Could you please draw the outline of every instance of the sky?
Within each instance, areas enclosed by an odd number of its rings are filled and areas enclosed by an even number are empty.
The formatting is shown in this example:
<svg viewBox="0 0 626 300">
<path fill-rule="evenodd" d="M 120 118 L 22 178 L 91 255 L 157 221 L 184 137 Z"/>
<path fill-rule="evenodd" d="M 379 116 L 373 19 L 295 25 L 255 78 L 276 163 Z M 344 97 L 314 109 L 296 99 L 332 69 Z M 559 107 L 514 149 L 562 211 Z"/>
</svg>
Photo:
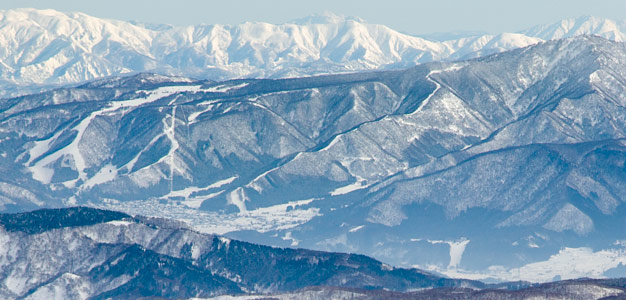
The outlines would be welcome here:
<svg viewBox="0 0 626 300">
<path fill-rule="evenodd" d="M 482 31 L 491 33 L 514 32 L 536 25 L 550 23 L 567 18 L 589 15 L 619 20 L 626 19 L 626 0 L 530 0 L 520 1 L 498 0 L 337 0 L 205 0 L 56 0 L 0 0 L 0 9 L 7 9 L 23 7 L 48 8 L 66 12 L 80 11 L 96 17 L 132 21 L 178 25 L 211 24 L 237 24 L 247 21 L 260 21 L 278 24 L 313 14 L 328 12 L 349 16 L 357 16 L 371 23 L 386 25 L 398 31 L 415 35 L 439 32 L 462 31 Z"/>
</svg>

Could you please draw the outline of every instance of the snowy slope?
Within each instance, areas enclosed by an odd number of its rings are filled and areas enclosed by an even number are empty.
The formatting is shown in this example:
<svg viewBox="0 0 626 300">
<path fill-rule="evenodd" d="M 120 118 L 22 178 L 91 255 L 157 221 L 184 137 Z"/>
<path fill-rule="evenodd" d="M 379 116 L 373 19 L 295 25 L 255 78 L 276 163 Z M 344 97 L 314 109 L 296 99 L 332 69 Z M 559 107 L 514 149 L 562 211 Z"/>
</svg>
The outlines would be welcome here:
<svg viewBox="0 0 626 300">
<path fill-rule="evenodd" d="M 82 207 L 42 210 L 19 214 L 0 214 L 0 266 L 3 271 L 0 275 L 0 296 L 4 299 L 135 299 L 139 298 L 182 299 L 193 297 L 208 297 L 220 295 L 262 294 L 293 291 L 310 286 L 329 286 L 386 289 L 398 291 L 429 287 L 458 286 L 481 288 L 486 285 L 476 281 L 445 279 L 418 270 L 394 268 L 362 255 L 276 248 L 232 240 L 224 237 L 199 233 L 170 220 L 130 216 L 125 214 Z"/>
<path fill-rule="evenodd" d="M 624 258 L 621 234 L 611 229 L 624 223 L 626 107 L 626 52 L 624 45 L 598 37 L 586 36 L 553 41 L 477 59 L 459 62 L 422 64 L 411 69 L 277 80 L 262 79 L 215 82 L 149 74 L 99 80 L 83 85 L 0 101 L 0 167 L 7 176 L 0 178 L 2 211 L 21 210 L 34 207 L 85 204 L 114 208 L 128 212 L 171 217 L 187 221 L 204 232 L 223 233 L 267 244 L 364 253 L 397 265 L 418 265 L 453 275 L 478 270 L 499 279 L 528 279 L 514 270 L 554 269 L 529 276 L 545 282 L 555 277 L 603 276 L 617 271 Z M 607 260 L 602 265 L 573 269 L 570 263 L 582 254 Z M 560 254 L 563 246 L 576 250 Z"/>
<path fill-rule="evenodd" d="M 582 17 L 563 20 L 550 24 L 536 26 L 520 32 L 522 34 L 532 37 L 536 37 L 545 40 L 559 39 L 564 38 L 581 35 L 597 35 L 609 39 L 620 42 L 626 41 L 626 24 L 624 20 L 618 20 L 618 21 L 590 16 L 582 16 Z"/>
<path fill-rule="evenodd" d="M 537 27 L 520 33 L 504 33 L 496 35 L 483 35 L 439 42 L 402 34 L 382 25 L 370 24 L 360 19 L 329 14 L 313 16 L 278 25 L 259 22 L 249 22 L 237 25 L 202 25 L 178 27 L 166 25 L 148 25 L 96 18 L 82 13 L 64 13 L 51 10 L 17 9 L 0 11 L 0 75 L 3 95 L 16 95 L 69 83 L 76 83 L 107 76 L 146 71 L 204 79 L 257 78 L 278 78 L 379 69 L 402 68 L 425 62 L 471 58 L 535 44 L 544 40 L 586 34 L 598 34 L 607 38 L 622 41 L 621 24 L 610 20 L 589 17 L 563 21 L 556 24 Z"/>
<path fill-rule="evenodd" d="M 116 74 L 149 70 L 205 78 L 260 77 L 283 77 L 379 68 L 386 65 L 400 63 L 404 65 L 444 58 L 451 51 L 444 45 L 401 34 L 381 25 L 368 24 L 359 19 L 330 16 L 300 20 L 289 24 L 245 23 L 235 26 L 213 25 L 201 25 L 184 27 L 142 26 L 120 21 L 99 19 L 80 13 L 63 13 L 51 10 L 17 9 L 0 12 L 0 40 L 3 46 L 0 52 L 0 75 L 5 82 L 19 85 L 73 83 Z"/>
<path fill-rule="evenodd" d="M 361 255 L 268 247 L 197 232 L 176 221 L 138 216 L 133 217 L 122 213 L 83 207 L 73 207 L 61 209 L 48 209 L 16 214 L 0 214 L 0 293 L 2 299 L 128 299 L 147 298 L 170 299 L 286 299 L 536 299 L 599 299 L 614 296 L 624 296 L 624 279 L 561 281 L 538 285 L 525 282 L 515 282 L 491 285 L 475 281 L 442 278 L 416 269 L 397 268 Z"/>
</svg>

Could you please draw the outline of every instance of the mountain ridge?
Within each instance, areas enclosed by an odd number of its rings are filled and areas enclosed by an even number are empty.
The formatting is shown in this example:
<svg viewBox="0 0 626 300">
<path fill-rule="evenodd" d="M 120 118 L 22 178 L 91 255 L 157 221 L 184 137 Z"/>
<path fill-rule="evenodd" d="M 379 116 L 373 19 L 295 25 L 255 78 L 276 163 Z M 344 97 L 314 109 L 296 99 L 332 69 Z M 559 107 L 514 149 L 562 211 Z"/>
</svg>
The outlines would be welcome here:
<svg viewBox="0 0 626 300">
<path fill-rule="evenodd" d="M 522 32 L 474 36 L 439 42 L 399 33 L 383 25 L 370 24 L 358 18 L 325 14 L 312 16 L 277 25 L 261 22 L 249 22 L 236 25 L 207 25 L 185 26 L 153 25 L 96 18 L 82 13 L 64 13 L 52 10 L 17 9 L 1 11 L 0 19 L 0 39 L 6 46 L 0 53 L 0 74 L 3 79 L 4 97 L 30 93 L 66 84 L 79 83 L 102 77 L 131 73 L 152 72 L 202 79 L 221 80 L 239 78 L 282 78 L 385 69 L 397 69 L 432 61 L 467 59 L 527 46 L 555 38 L 585 34 L 596 34 L 621 42 L 623 35 L 614 20 L 581 17 L 580 19 L 562 21 L 571 32 L 566 34 L 546 31 L 550 26 L 536 27 Z"/>
<path fill-rule="evenodd" d="M 146 215 L 167 216 L 188 221 L 198 229 L 265 244 L 364 253 L 398 266 L 418 266 L 459 277 L 465 269 L 486 271 L 495 279 L 548 281 L 558 275 L 565 279 L 605 274 L 623 261 L 618 237 L 605 230 L 622 222 L 623 163 L 626 111 L 624 107 L 626 50 L 623 44 L 590 35 L 549 42 L 466 61 L 421 64 L 408 69 L 288 79 L 233 80 L 222 82 L 188 80 L 148 74 L 114 79 L 0 101 L 0 166 L 13 177 L 0 179 L 2 210 L 84 204 Z M 564 256 L 608 256 L 606 264 L 574 270 L 561 266 L 548 273 L 517 272 Z M 540 274 L 540 278 L 515 277 L 521 274 Z"/>
<path fill-rule="evenodd" d="M 122 213 L 85 207 L 69 207 L 60 209 L 46 209 L 16 214 L 0 214 L 0 240 L 11 249 L 0 248 L 0 265 L 4 271 L 0 275 L 0 296 L 9 299 L 71 298 L 76 299 L 127 299 L 148 298 L 171 299 L 214 299 L 222 296 L 231 299 L 346 299 L 449 299 L 524 299 L 537 296 L 574 299 L 603 299 L 623 296 L 626 290 L 625 278 L 609 279 L 580 279 L 537 284 L 526 282 L 510 282 L 498 284 L 486 284 L 476 281 L 442 278 L 421 270 L 396 268 L 361 255 L 268 247 L 197 232 L 166 219 L 131 216 Z M 41 221 L 40 215 L 65 220 L 59 227 L 41 229 L 49 224 Z"/>
<path fill-rule="evenodd" d="M 285 249 L 251 244 L 213 235 L 201 234 L 185 227 L 171 226 L 168 220 L 129 216 L 121 213 L 84 207 L 51 209 L 16 214 L 0 214 L 0 240 L 11 248 L 0 251 L 0 263 L 4 271 L 0 276 L 0 295 L 7 298 L 39 298 L 47 296 L 60 297 L 72 295 L 81 299 L 129 299 L 139 297 L 183 298 L 255 293 L 260 294 L 292 291 L 315 285 L 379 289 L 385 288 L 400 291 L 421 287 L 485 287 L 481 282 L 441 278 L 422 271 L 395 268 L 361 255 L 322 252 L 300 249 Z M 42 215 L 65 220 L 63 224 L 51 228 L 39 219 Z"/>
</svg>

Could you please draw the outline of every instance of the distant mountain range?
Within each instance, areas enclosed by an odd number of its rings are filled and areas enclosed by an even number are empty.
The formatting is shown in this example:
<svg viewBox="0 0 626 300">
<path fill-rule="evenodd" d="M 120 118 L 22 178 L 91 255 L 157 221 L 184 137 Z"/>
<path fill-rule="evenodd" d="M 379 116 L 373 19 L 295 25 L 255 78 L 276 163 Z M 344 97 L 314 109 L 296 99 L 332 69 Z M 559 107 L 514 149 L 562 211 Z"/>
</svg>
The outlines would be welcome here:
<svg viewBox="0 0 626 300">
<path fill-rule="evenodd" d="M 4 211 L 21 211 L 45 206 L 90 205 L 155 216 L 167 216 L 190 222 L 197 229 L 264 244 L 363 253 L 398 266 L 421 266 L 453 276 L 535 281 L 622 274 L 621 264 L 626 266 L 622 229 L 626 216 L 622 202 L 626 201 L 626 49 L 624 44 L 591 35 L 552 41 L 467 61 L 427 63 L 409 69 L 288 79 L 256 79 L 216 82 L 150 74 L 102 79 L 80 85 L 0 101 L 0 171 L 11 176 L 0 177 L 0 205 Z M 568 260 L 603 262 L 571 265 Z"/>
<path fill-rule="evenodd" d="M 146 71 L 201 79 L 220 80 L 239 78 L 282 78 L 372 70 L 405 68 L 420 63 L 435 61 L 466 59 L 523 47 L 556 38 L 593 34 L 617 41 L 624 41 L 624 23 L 592 17 L 583 17 L 537 27 L 517 33 L 508 33 L 459 37 L 456 33 L 447 36 L 453 40 L 446 40 L 446 35 L 439 34 L 433 37 L 443 41 L 434 41 L 399 33 L 383 25 L 370 24 L 358 18 L 332 15 L 317 15 L 278 25 L 256 22 L 237 25 L 201 25 L 181 27 L 155 24 L 143 24 L 95 18 L 81 13 L 63 13 L 52 10 L 18 9 L 0 11 L 0 96 L 21 95 L 65 84 L 72 84 L 109 76 Z"/>
</svg>

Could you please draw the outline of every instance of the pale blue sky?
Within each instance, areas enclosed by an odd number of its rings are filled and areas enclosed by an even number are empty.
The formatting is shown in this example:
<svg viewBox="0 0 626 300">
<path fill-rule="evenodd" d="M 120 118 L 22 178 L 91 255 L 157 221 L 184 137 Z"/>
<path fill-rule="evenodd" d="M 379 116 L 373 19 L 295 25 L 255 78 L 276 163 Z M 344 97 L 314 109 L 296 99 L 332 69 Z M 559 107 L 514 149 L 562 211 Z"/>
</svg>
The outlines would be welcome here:
<svg viewBox="0 0 626 300">
<path fill-rule="evenodd" d="M 534 25 L 554 22 L 561 19 L 586 15 L 590 15 L 615 19 L 626 19 L 626 1 L 622 0 L 534 0 L 516 1 L 494 0 L 433 0 L 427 1 L 391 0 L 225 0 L 103 0 L 0 0 L 0 10 L 21 7 L 50 8 L 62 11 L 80 11 L 97 17 L 179 25 L 200 24 L 238 24 L 245 21 L 263 21 L 273 23 L 282 23 L 312 14 L 329 11 L 344 15 L 361 17 L 371 23 L 384 24 L 396 30 L 412 34 L 417 34 L 463 30 L 475 30 L 491 32 L 518 31 Z"/>
</svg>

